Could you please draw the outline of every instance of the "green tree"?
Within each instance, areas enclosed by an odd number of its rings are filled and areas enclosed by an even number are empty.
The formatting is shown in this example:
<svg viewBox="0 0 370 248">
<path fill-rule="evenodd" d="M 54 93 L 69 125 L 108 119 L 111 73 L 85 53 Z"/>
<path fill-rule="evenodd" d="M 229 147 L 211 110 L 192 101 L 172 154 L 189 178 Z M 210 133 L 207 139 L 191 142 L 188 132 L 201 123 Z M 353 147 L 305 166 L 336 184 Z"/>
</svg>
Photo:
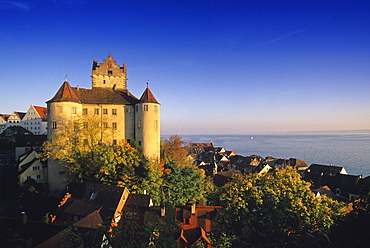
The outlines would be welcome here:
<svg viewBox="0 0 370 248">
<path fill-rule="evenodd" d="M 177 232 L 178 234 L 179 226 L 175 221 L 166 221 L 157 215 L 157 213 L 147 212 L 142 216 L 140 215 L 133 215 L 131 219 L 121 219 L 119 226 L 113 228 L 112 232 L 108 235 L 111 237 L 111 245 L 114 247 L 140 248 L 153 247 L 174 248 L 178 247 L 178 242 L 174 241 L 174 236 Z"/>
<path fill-rule="evenodd" d="M 61 248 L 83 248 L 84 246 L 84 244 L 81 233 L 80 232 L 77 227 L 73 226 L 71 226 L 64 230 L 60 238 Z"/>
<path fill-rule="evenodd" d="M 283 247 L 289 244 L 297 246 L 306 244 L 298 241 L 304 239 L 307 233 L 314 233 L 327 234 L 338 218 L 343 215 L 345 206 L 325 196 L 317 197 L 310 191 L 310 184 L 302 180 L 299 174 L 292 167 L 286 167 L 278 170 L 274 173 L 263 175 L 254 174 L 247 178 L 242 175 L 236 175 L 231 182 L 220 188 L 217 194 L 219 199 L 217 203 L 223 207 L 219 212 L 216 218 L 217 227 L 216 238 L 222 234 L 228 237 L 238 237 L 232 242 L 235 247 L 247 246 L 258 247 Z"/>
<path fill-rule="evenodd" d="M 189 165 L 182 167 L 178 164 L 174 162 L 170 162 L 165 165 L 165 172 L 163 178 L 163 185 L 165 201 L 167 203 L 170 205 L 183 205 L 189 203 L 195 203 L 200 200 L 204 200 L 204 190 L 205 184 L 203 172 L 198 169 L 194 167 Z"/>
</svg>

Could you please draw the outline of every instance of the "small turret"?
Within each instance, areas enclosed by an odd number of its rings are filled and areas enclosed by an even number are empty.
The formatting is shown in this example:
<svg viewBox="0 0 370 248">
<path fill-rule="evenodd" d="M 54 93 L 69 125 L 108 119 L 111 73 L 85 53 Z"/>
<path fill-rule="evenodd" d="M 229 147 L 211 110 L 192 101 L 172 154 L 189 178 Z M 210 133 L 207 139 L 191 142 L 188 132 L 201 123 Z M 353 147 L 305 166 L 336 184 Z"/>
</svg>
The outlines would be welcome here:
<svg viewBox="0 0 370 248">
<path fill-rule="evenodd" d="M 135 139 L 142 148 L 144 155 L 150 159 L 158 160 L 160 155 L 160 105 L 149 88 L 147 87 L 141 97 L 139 101 L 135 106 L 135 118 L 136 122 L 135 129 Z"/>
</svg>

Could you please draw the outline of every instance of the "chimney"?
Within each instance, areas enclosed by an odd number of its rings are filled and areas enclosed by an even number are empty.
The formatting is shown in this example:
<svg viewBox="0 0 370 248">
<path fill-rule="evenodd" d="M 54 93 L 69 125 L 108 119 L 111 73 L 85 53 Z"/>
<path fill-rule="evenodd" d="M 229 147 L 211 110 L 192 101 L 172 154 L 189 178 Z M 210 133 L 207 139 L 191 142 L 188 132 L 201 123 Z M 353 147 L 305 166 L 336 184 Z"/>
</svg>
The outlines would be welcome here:
<svg viewBox="0 0 370 248">
<path fill-rule="evenodd" d="M 195 215 L 196 207 L 195 203 L 194 202 L 191 206 L 191 215 Z"/>
<path fill-rule="evenodd" d="M 21 212 L 21 213 L 23 216 L 23 225 L 26 225 L 27 223 L 27 216 L 26 212 Z"/>
<path fill-rule="evenodd" d="M 166 213 L 166 209 L 163 205 L 160 209 L 160 215 L 161 217 L 165 217 Z"/>
</svg>

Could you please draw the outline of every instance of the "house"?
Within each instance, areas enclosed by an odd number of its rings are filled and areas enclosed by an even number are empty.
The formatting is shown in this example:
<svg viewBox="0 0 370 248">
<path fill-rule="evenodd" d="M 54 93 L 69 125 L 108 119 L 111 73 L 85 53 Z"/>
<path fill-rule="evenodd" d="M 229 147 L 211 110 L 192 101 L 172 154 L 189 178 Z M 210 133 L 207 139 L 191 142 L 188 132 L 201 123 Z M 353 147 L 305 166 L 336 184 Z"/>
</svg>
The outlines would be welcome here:
<svg viewBox="0 0 370 248">
<path fill-rule="evenodd" d="M 5 154 L 11 160 L 8 164 L 16 165 L 16 162 L 20 155 L 33 148 L 35 151 L 41 151 L 43 143 L 46 139 L 46 135 L 35 135 L 21 126 L 10 126 L 4 131 L 0 135 L 0 154 Z"/>
<path fill-rule="evenodd" d="M 180 222 L 180 232 L 176 240 L 180 242 L 181 247 L 189 247 L 196 244 L 201 241 L 204 241 L 207 245 L 207 247 L 211 247 L 211 243 L 206 234 L 213 230 L 213 224 L 212 219 L 216 216 L 217 212 L 221 207 L 219 206 L 196 206 L 194 203 L 193 205 L 181 206 L 175 206 L 175 219 Z"/>
<path fill-rule="evenodd" d="M 363 189 L 367 187 L 362 187 L 364 179 L 363 179 L 362 175 L 348 175 L 344 167 L 335 166 L 331 165 L 325 165 L 313 164 L 304 172 L 303 177 L 304 180 L 312 183 L 312 189 L 314 190 L 319 188 L 325 186 L 329 187 L 338 198 L 340 200 L 348 202 L 349 201 L 353 201 L 359 198 L 367 190 L 363 191 Z"/>
<path fill-rule="evenodd" d="M 78 187 L 71 188 L 68 193 L 66 193 L 58 206 L 52 222 L 62 224 L 71 224 L 81 220 L 93 212 L 99 210 L 99 214 L 104 222 L 111 223 L 112 226 L 116 226 L 120 220 L 122 216 L 124 206 L 129 196 L 129 192 L 126 188 L 106 185 L 92 184 L 85 189 Z"/>
<path fill-rule="evenodd" d="M 26 180 L 30 178 L 34 179 L 37 183 L 43 183 L 41 184 L 47 183 L 47 168 L 46 161 L 41 162 L 37 156 L 38 155 L 36 151 L 32 148 L 25 153 L 23 154 L 19 157 L 18 165 L 18 169 L 19 183 L 21 186 Z"/>
<path fill-rule="evenodd" d="M 201 153 L 210 151 L 214 151 L 215 147 L 214 149 L 213 143 L 190 143 L 189 146 L 189 154 L 192 154 L 197 155 Z"/>
<path fill-rule="evenodd" d="M 150 196 L 151 195 L 141 194 L 129 194 L 129 195 L 125 204 L 122 210 L 122 214 L 123 218 L 128 219 L 132 219 L 134 216 L 138 218 L 142 218 L 143 216 L 142 214 L 148 211 L 150 211 L 150 209 L 153 205 L 153 202 Z"/>
<path fill-rule="evenodd" d="M 0 135 L 8 126 L 8 119 L 10 115 L 4 114 L 0 114 Z"/>
<path fill-rule="evenodd" d="M 21 121 L 21 125 L 26 129 L 32 132 L 33 134 L 38 135 L 46 135 L 47 133 L 47 108 L 38 106 L 31 105 Z"/>
<path fill-rule="evenodd" d="M 334 194 L 330 188 L 326 185 L 324 186 L 323 186 L 319 188 L 313 190 L 314 194 L 315 192 L 316 197 L 320 197 L 321 195 L 325 195 L 330 198 L 334 200 L 339 200 L 336 194 Z"/>
<path fill-rule="evenodd" d="M 10 126 L 16 126 L 20 125 L 20 121 L 21 122 L 23 118 L 26 114 L 25 112 L 21 112 L 15 111 L 10 115 L 9 116 L 7 122 L 10 123 Z"/>
<path fill-rule="evenodd" d="M 262 174 L 267 172 L 272 168 L 270 165 L 263 163 L 263 158 L 257 155 L 253 155 L 246 157 L 240 155 L 236 155 L 231 157 L 230 158 L 230 164 L 232 169 L 235 170 L 239 170 L 241 173 L 246 174 L 257 173 Z"/>
<path fill-rule="evenodd" d="M 160 105 L 149 88 L 147 87 L 140 98 L 136 98 L 127 88 L 127 76 L 126 64 L 119 66 L 110 53 L 107 58 L 100 64 L 95 60 L 93 61 L 92 72 L 92 89 L 87 89 L 78 87 L 72 87 L 66 80 L 53 97 L 47 102 L 48 112 L 48 139 L 52 140 L 53 134 L 64 125 L 81 120 L 83 121 L 83 128 L 88 128 L 91 122 L 98 122 L 100 129 L 101 142 L 111 145 L 116 145 L 121 140 L 135 140 L 142 149 L 145 156 L 151 160 L 158 161 L 160 154 Z M 65 176 L 66 173 L 64 168 L 58 161 L 50 160 L 48 172 L 50 191 L 57 190 L 64 190 L 66 185 Z"/>
</svg>

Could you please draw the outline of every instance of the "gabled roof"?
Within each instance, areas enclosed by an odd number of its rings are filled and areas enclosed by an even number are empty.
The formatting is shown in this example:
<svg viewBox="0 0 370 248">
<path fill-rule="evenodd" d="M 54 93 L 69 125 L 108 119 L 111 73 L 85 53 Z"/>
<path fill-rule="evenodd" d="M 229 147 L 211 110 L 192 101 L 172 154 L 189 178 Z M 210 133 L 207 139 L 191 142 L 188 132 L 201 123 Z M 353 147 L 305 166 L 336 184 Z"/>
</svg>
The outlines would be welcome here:
<svg viewBox="0 0 370 248">
<path fill-rule="evenodd" d="M 139 103 L 154 103 L 159 104 L 159 102 L 158 102 L 149 88 L 146 88 L 139 101 Z"/>
<path fill-rule="evenodd" d="M 150 195 L 138 194 L 130 194 L 127 198 L 126 202 L 124 206 L 123 211 L 129 211 L 133 210 L 135 211 L 144 210 L 148 210 L 151 206 L 152 204 Z"/>
<path fill-rule="evenodd" d="M 106 185 L 92 184 L 84 192 L 82 198 L 77 195 L 72 193 L 72 197 L 68 199 L 59 209 L 56 220 L 56 222 L 61 223 L 65 221 L 65 215 L 86 216 L 95 211 L 99 209 L 101 210 L 99 212 L 101 217 L 104 221 L 108 221 L 112 220 L 114 214 L 118 206 L 122 196 L 126 188 Z"/>
<path fill-rule="evenodd" d="M 338 198 L 330 188 L 326 185 L 324 186 L 323 186 L 317 189 L 312 190 L 315 192 L 316 192 L 316 196 L 323 195 L 325 195 L 332 199 L 337 200 L 338 200 Z"/>
<path fill-rule="evenodd" d="M 184 243 L 187 245 L 197 244 L 199 241 L 204 240 L 207 244 L 211 244 L 211 242 L 207 237 L 205 230 L 201 227 L 198 227 L 190 229 L 185 229 L 181 228 L 179 237 L 176 240 Z"/>
<path fill-rule="evenodd" d="M 40 118 L 45 119 L 47 118 L 47 109 L 46 107 L 34 106 L 33 107 L 36 111 L 40 117 Z"/>
<path fill-rule="evenodd" d="M 38 248 L 61 247 L 63 242 L 67 239 L 68 239 L 72 238 L 67 236 L 70 235 L 74 235 L 70 233 L 67 231 L 73 227 L 71 226 L 73 226 L 77 227 L 79 232 L 85 235 L 82 235 L 83 240 L 86 247 L 91 247 L 88 244 L 91 242 L 93 244 L 95 243 L 92 241 L 94 234 L 93 230 L 100 226 L 101 223 L 103 222 L 99 214 L 99 210 L 93 212 L 79 221 L 72 225 L 59 232 L 42 243 L 35 247 Z"/>
<path fill-rule="evenodd" d="M 311 164 L 309 168 L 308 167 L 307 172 L 314 174 L 318 174 L 325 175 L 334 176 L 338 174 L 347 174 L 346 170 L 342 167 L 330 165 L 312 164 Z"/>
<path fill-rule="evenodd" d="M 5 121 L 7 121 L 10 115 L 8 114 L 0 114 L 0 118 L 1 118 Z"/>
</svg>

